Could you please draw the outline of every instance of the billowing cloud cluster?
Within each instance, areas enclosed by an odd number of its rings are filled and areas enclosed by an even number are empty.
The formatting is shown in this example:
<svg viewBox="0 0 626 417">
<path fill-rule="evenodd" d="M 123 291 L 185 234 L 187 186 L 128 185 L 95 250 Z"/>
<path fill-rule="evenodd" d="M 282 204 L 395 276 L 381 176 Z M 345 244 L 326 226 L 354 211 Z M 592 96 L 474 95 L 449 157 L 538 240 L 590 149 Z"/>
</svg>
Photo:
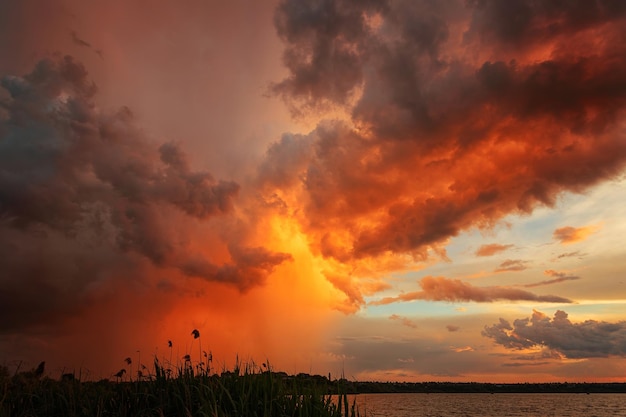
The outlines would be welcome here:
<svg viewBox="0 0 626 417">
<path fill-rule="evenodd" d="M 272 146 L 260 171 L 261 183 L 272 189 L 292 186 L 304 208 L 295 210 L 315 249 L 325 257 L 348 263 L 401 253 L 419 260 L 429 257 L 432 250 L 445 257 L 442 247 L 450 237 L 472 227 L 489 228 L 510 213 L 528 213 L 538 206 L 552 206 L 562 192 L 580 192 L 623 171 L 626 161 L 626 143 L 623 126 L 626 103 L 626 7 L 620 2 L 600 0 L 587 3 L 516 1 L 429 2 L 425 1 L 318 1 L 282 0 L 276 12 L 275 26 L 286 47 L 283 58 L 290 74 L 272 87 L 296 109 L 303 112 L 341 106 L 349 112 L 351 121 L 324 121 L 308 135 L 288 135 Z M 485 256 L 506 247 L 484 248 Z"/>
<path fill-rule="evenodd" d="M 322 121 L 309 134 L 286 134 L 269 148 L 247 195 L 254 195 L 270 211 L 295 218 L 315 255 L 325 258 L 321 268 L 332 285 L 347 296 L 343 311 L 354 311 L 366 303 L 365 297 L 390 287 L 381 281 L 381 274 L 435 256 L 446 259 L 445 245 L 452 236 L 474 227 L 489 228 L 511 213 L 529 213 L 540 205 L 552 206 L 562 192 L 580 192 L 623 171 L 626 161 L 626 143 L 623 126 L 626 103 L 626 6 L 607 0 L 588 3 L 582 12 L 575 3 L 544 4 L 531 1 L 495 1 L 280 0 L 273 23 L 285 46 L 283 60 L 289 74 L 270 88 L 305 118 L 338 110 L 348 119 Z M 257 207 L 233 207 L 241 186 L 193 169 L 179 146 L 171 141 L 156 147 L 135 124 L 129 108 L 110 113 L 97 108 L 94 88 L 83 66 L 69 58 L 42 61 L 29 75 L 2 77 L 0 129 L 0 268 L 5 277 L 0 283 L 0 313 L 18 318 L 6 327 L 35 322 L 52 311 L 71 313 L 109 281 L 138 275 L 143 266 L 230 284 L 244 291 L 260 283 L 291 255 L 258 246 L 265 235 L 247 239 L 246 222 L 267 222 L 254 214 L 241 221 L 234 213 L 247 215 Z M 483 288 L 444 278 L 423 279 L 418 299 L 491 301 L 498 299 L 569 302 L 559 297 L 539 296 L 516 288 L 494 287 Z M 100 42 L 68 26 L 62 35 L 78 49 L 100 47 Z M 507 260 L 498 269 L 514 272 L 528 267 L 525 260 Z M 477 256 L 490 256 L 512 246 L 493 244 L 478 249 Z M 554 236 L 564 242 L 581 231 L 565 229 Z"/>
<path fill-rule="evenodd" d="M 566 312 L 558 310 L 552 319 L 539 311 L 534 310 L 532 316 L 528 318 L 515 320 L 512 325 L 506 320 L 501 318 L 499 323 L 484 328 L 482 335 L 491 338 L 496 343 L 508 348 L 517 350 L 540 347 L 554 350 L 569 358 L 584 358 L 618 356 L 626 356 L 626 322 L 622 321 L 614 323 L 602 322 L 591 320 L 578 323 L 571 323 Z"/>
<path fill-rule="evenodd" d="M 402 302 L 418 300 L 458 302 L 492 302 L 500 300 L 521 301 L 552 302 L 557 303 L 571 303 L 572 301 L 566 298 L 550 295 L 539 295 L 526 291 L 510 287 L 495 286 L 487 287 L 477 287 L 465 282 L 459 280 L 442 277 L 438 277 L 426 276 L 419 283 L 423 291 L 410 292 L 401 294 L 395 297 L 385 297 L 377 301 L 371 302 L 372 305 L 383 305 L 398 302 Z"/>
<path fill-rule="evenodd" d="M 156 146 L 134 125 L 132 112 L 125 107 L 112 114 L 101 111 L 95 103 L 96 86 L 90 82 L 84 67 L 70 57 L 42 60 L 32 72 L 24 76 L 3 76 L 1 84 L 5 91 L 0 106 L 0 251 L 4 254 L 0 258 L 0 316 L 13 318 L 0 322 L 0 331 L 26 325 L 76 311 L 96 293 L 97 289 L 116 279 L 139 279 L 142 264 L 146 264 L 188 275 L 231 284 L 243 290 L 262 282 L 267 274 L 290 256 L 258 247 L 248 247 L 235 236 L 222 242 L 226 256 L 212 260 L 190 240 L 199 221 L 226 216 L 232 212 L 239 185 L 233 182 L 215 180 L 209 173 L 192 170 L 182 150 L 174 142 Z"/>
</svg>

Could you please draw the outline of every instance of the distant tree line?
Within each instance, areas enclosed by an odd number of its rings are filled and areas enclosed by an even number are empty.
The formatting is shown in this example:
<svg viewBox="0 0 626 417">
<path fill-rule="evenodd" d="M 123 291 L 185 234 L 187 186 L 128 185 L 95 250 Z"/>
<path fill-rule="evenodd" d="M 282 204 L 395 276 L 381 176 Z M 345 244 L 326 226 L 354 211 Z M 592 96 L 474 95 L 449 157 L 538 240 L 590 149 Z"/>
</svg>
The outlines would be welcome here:
<svg viewBox="0 0 626 417">
<path fill-rule="evenodd" d="M 567 382 L 557 383 L 508 383 L 504 384 L 471 382 L 375 382 L 350 381 L 344 378 L 332 380 L 320 375 L 310 375 L 302 373 L 295 376 L 290 376 L 285 373 L 278 373 L 285 379 L 296 379 L 300 382 L 307 382 L 318 386 L 326 385 L 328 392 L 333 394 L 340 393 L 356 394 L 373 393 L 583 393 L 626 393 L 626 383 L 571 383 Z"/>
</svg>

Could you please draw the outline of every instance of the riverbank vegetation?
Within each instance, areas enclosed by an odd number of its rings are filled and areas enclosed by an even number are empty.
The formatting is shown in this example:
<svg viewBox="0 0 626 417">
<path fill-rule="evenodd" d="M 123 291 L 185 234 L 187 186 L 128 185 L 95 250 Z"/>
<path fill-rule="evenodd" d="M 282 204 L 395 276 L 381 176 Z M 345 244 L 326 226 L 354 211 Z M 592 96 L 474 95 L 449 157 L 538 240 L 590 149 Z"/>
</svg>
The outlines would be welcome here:
<svg viewBox="0 0 626 417">
<path fill-rule="evenodd" d="M 80 375 L 63 374 L 57 379 L 44 376 L 44 362 L 32 371 L 9 373 L 7 368 L 0 366 L 0 416 L 49 416 L 53 415 L 74 416 L 259 416 L 268 417 L 299 416 L 357 417 L 359 413 L 354 401 L 348 401 L 348 394 L 382 393 L 626 393 L 626 383 L 521 383 L 515 384 L 424 382 L 362 382 L 305 374 L 292 375 L 273 371 L 268 362 L 257 366 L 254 362 L 243 364 L 237 362 L 232 370 L 222 370 L 219 374 L 201 362 L 194 365 L 186 359 L 178 368 L 165 367 L 155 358 L 151 368 L 141 365 L 134 376 L 122 369 L 111 378 L 95 381 L 81 381 Z M 126 364 L 132 369 L 132 359 L 126 358 Z"/>
<path fill-rule="evenodd" d="M 355 417 L 359 414 L 354 403 L 350 404 L 345 394 L 329 396 L 327 384 L 319 385 L 312 379 L 286 378 L 284 373 L 273 372 L 267 363 L 257 366 L 253 363 L 235 365 L 234 369 L 217 374 L 200 365 L 193 366 L 187 361 L 173 372 L 155 359 L 151 370 L 144 367 L 133 378 L 121 371 L 114 375 L 116 380 L 82 381 L 73 374 L 63 374 L 58 380 L 42 376 L 44 364 L 31 371 L 8 375 L 7 368 L 0 368 L 0 417 L 11 416 L 118 416 L 122 417 L 163 416 L 249 416 L 268 417 L 301 416 Z"/>
</svg>

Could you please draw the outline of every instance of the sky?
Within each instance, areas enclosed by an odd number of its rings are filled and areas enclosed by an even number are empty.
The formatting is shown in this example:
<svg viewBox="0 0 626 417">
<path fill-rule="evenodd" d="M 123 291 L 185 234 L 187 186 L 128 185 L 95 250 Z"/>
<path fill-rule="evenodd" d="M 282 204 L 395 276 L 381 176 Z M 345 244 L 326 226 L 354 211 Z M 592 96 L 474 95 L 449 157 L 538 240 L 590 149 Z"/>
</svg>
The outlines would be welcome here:
<svg viewBox="0 0 626 417">
<path fill-rule="evenodd" d="M 154 0 L 0 0 L 0 365 L 28 370 L 44 360 L 49 377 L 75 371 L 87 379 L 110 378 L 123 367 L 132 375 L 156 358 L 167 365 L 180 365 L 187 354 L 195 365 L 212 355 L 212 370 L 230 369 L 238 359 L 294 374 L 301 372 L 377 381 L 583 382 L 626 380 L 626 219 L 626 3 L 619 0 L 570 1 L 490 0 L 278 0 L 274 1 Z"/>
</svg>

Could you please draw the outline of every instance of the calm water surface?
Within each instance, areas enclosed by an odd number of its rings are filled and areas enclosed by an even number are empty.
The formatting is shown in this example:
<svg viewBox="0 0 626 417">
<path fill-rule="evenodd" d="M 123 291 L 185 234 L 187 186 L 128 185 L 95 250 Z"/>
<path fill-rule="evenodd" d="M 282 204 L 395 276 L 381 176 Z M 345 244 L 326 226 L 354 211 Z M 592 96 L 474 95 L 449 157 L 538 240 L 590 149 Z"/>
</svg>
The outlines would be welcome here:
<svg viewBox="0 0 626 417">
<path fill-rule="evenodd" d="M 363 394 L 350 397 L 350 405 L 355 398 L 361 416 L 374 417 L 447 417 L 451 416 L 466 417 L 528 417 L 532 416 L 549 417 L 591 417 L 626 416 L 626 394 L 465 394 Z"/>
</svg>

